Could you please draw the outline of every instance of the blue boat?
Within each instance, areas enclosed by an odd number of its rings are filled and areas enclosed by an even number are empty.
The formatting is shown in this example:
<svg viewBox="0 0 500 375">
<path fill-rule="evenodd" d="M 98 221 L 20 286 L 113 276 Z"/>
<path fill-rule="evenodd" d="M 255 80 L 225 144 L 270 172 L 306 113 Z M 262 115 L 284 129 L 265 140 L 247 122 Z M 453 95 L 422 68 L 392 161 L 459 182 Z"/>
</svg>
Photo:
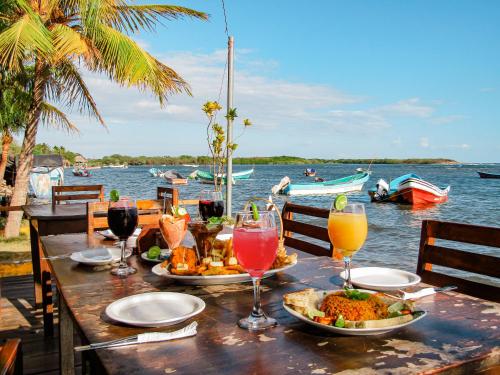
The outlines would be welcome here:
<svg viewBox="0 0 500 375">
<path fill-rule="evenodd" d="M 369 180 L 370 174 L 369 172 L 363 172 L 333 180 L 311 183 L 298 183 L 292 184 L 289 178 L 285 177 L 279 184 L 272 188 L 272 192 L 282 194 L 293 196 L 303 195 L 321 195 L 336 194 L 355 191 L 360 191 L 365 183 Z"/>
<path fill-rule="evenodd" d="M 368 190 L 368 194 L 373 202 L 392 202 L 397 201 L 398 193 L 398 188 L 401 183 L 402 182 L 410 178 L 421 179 L 418 175 L 412 173 L 403 175 L 391 180 L 389 184 L 384 180 L 380 179 L 374 187 Z"/>
</svg>

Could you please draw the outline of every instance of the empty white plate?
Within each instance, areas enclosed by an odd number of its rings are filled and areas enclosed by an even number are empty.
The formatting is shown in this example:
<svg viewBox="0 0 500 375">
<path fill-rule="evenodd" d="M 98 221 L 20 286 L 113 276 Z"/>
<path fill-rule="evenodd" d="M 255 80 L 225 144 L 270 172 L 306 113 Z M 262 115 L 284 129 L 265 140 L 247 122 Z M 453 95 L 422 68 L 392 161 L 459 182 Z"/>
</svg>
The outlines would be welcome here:
<svg viewBox="0 0 500 375">
<path fill-rule="evenodd" d="M 197 297 L 187 294 L 171 292 L 151 292 L 126 297 L 116 301 L 107 306 L 106 311 L 107 316 L 116 321 L 134 326 L 147 327 L 155 327 L 166 326 L 176 324 L 186 320 L 200 313 L 205 307 L 204 301 Z"/>
<path fill-rule="evenodd" d="M 364 267 L 360 268 L 355 268 L 351 269 L 351 281 L 354 286 L 372 290 L 396 290 L 401 289 L 418 284 L 422 280 L 419 276 L 413 273 L 402 270 L 378 267 Z M 344 271 L 339 274 L 341 278 L 346 279 Z"/>
<path fill-rule="evenodd" d="M 100 248 L 96 249 L 89 249 L 78 252 L 71 254 L 70 259 L 77 262 L 88 265 L 102 265 L 107 264 L 113 262 L 119 261 L 121 256 L 121 250 L 118 248 Z M 128 256 L 131 254 L 128 252 Z"/>
</svg>

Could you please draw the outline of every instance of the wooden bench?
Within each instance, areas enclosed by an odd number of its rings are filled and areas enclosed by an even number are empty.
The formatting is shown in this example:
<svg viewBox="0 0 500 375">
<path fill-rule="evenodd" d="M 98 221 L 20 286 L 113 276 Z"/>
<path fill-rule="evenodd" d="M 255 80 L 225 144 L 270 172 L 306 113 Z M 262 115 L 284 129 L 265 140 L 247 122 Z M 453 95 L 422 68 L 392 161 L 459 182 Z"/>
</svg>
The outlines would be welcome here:
<svg viewBox="0 0 500 375">
<path fill-rule="evenodd" d="M 500 303 L 500 288 L 495 286 L 437 272 L 432 270 L 432 266 L 436 265 L 458 270 L 470 272 L 495 278 L 500 278 L 500 257 L 466 251 L 435 245 L 435 239 L 500 248 L 500 228 L 428 220 L 424 220 L 422 224 L 421 237 L 417 269 L 416 273 L 422 277 L 422 281 L 436 286 L 453 285 L 457 286 L 459 292 Z"/>
<path fill-rule="evenodd" d="M 62 202 L 77 201 L 84 201 L 95 200 L 104 201 L 104 189 L 103 185 L 62 185 L 60 186 L 52 186 L 52 204 L 53 208 Z"/>
<path fill-rule="evenodd" d="M 20 339 L 9 339 L 2 345 L 0 345 L 0 375 L 19 375 L 23 374 L 22 352 Z"/>
<path fill-rule="evenodd" d="M 332 256 L 333 251 L 333 247 L 329 239 L 327 227 L 322 227 L 308 223 L 294 220 L 294 214 L 299 214 L 319 218 L 328 219 L 330 210 L 326 209 L 294 204 L 287 201 L 282 210 L 282 214 L 285 245 L 317 256 Z M 298 234 L 328 243 L 327 248 L 298 238 L 292 237 L 294 233 Z"/>
</svg>

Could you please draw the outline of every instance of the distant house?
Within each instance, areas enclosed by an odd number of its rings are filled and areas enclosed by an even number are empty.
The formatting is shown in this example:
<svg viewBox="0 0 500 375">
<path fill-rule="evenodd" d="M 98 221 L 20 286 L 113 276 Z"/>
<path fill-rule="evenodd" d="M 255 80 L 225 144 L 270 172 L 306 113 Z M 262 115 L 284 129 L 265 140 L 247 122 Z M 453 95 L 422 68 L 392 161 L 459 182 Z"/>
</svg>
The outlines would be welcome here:
<svg viewBox="0 0 500 375">
<path fill-rule="evenodd" d="M 75 158 L 75 163 L 78 164 L 85 164 L 89 161 L 86 158 L 81 155 L 77 155 Z"/>
</svg>

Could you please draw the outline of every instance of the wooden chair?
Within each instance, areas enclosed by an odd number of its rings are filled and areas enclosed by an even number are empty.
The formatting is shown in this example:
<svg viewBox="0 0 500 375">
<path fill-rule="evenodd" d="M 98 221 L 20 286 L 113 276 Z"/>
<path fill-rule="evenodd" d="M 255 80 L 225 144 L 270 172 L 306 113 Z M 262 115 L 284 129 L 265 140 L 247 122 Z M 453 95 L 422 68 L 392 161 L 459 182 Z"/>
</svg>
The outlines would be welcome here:
<svg viewBox="0 0 500 375">
<path fill-rule="evenodd" d="M 163 213 L 163 200 L 137 200 L 136 205 L 139 213 L 138 220 L 138 226 L 150 225 L 159 226 L 159 220 Z M 109 228 L 107 217 L 107 213 L 109 206 L 109 202 L 87 202 L 87 233 L 91 235 L 94 231 Z"/>
<path fill-rule="evenodd" d="M 57 205 L 64 201 L 67 202 L 71 201 L 94 200 L 104 201 L 104 189 L 103 185 L 63 185 L 59 186 L 52 186 L 52 205 L 53 209 Z"/>
<path fill-rule="evenodd" d="M 421 276 L 423 282 L 438 286 L 453 285 L 457 286 L 459 292 L 484 299 L 500 302 L 500 287 L 469 280 L 443 273 L 432 271 L 432 265 L 436 265 L 488 276 L 495 278 L 500 278 L 500 257 L 476 253 L 435 245 L 435 239 L 439 239 L 464 243 L 500 248 L 500 228 L 428 220 L 424 220 L 422 224 L 421 237 L 417 269 L 417 274 Z"/>
<path fill-rule="evenodd" d="M 0 375 L 19 375 L 23 374 L 22 352 L 21 343 L 21 339 L 9 339 L 2 345 L 0 345 Z"/>
<path fill-rule="evenodd" d="M 329 209 L 318 208 L 286 202 L 282 210 L 282 214 L 284 235 L 284 245 L 318 256 L 332 256 L 333 250 L 328 234 L 327 226 L 322 227 L 299 221 L 293 219 L 294 213 L 320 218 L 329 219 Z M 299 234 L 308 237 L 328 243 L 328 247 L 324 247 L 317 244 L 306 241 L 293 237 L 293 233 Z"/>
<path fill-rule="evenodd" d="M 179 193 L 178 189 L 174 188 L 166 187 L 159 187 L 161 186 L 157 187 L 157 200 L 162 200 L 165 198 L 170 200 L 171 205 L 175 206 L 179 205 Z"/>
</svg>

